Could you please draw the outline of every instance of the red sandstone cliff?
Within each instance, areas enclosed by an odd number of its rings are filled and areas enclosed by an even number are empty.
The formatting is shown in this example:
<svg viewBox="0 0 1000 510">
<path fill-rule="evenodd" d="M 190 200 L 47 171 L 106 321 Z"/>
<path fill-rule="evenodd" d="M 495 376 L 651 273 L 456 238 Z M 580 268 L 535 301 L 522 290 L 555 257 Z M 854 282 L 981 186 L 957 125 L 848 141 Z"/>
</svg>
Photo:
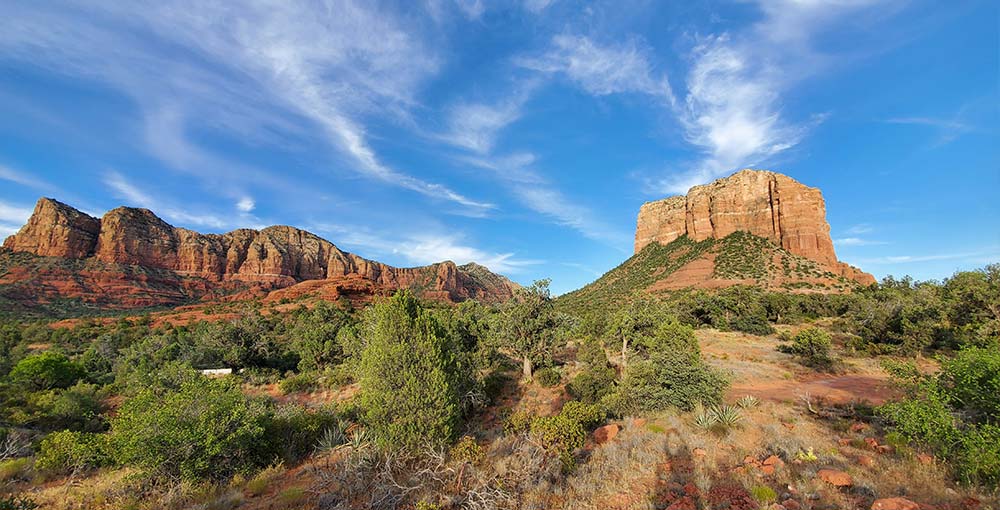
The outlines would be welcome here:
<svg viewBox="0 0 1000 510">
<path fill-rule="evenodd" d="M 356 276 L 371 281 L 382 290 L 417 287 L 425 297 L 455 301 L 470 299 L 497 301 L 510 297 L 517 285 L 476 265 L 457 266 L 449 261 L 417 268 L 399 268 L 366 259 L 339 249 L 331 243 L 311 233 L 288 226 L 275 226 L 259 230 L 241 229 L 223 234 L 203 234 L 169 225 L 148 210 L 122 207 L 109 211 L 99 220 L 52 199 L 41 198 L 28 222 L 17 234 L 6 239 L 3 246 L 13 252 L 24 252 L 44 257 L 57 257 L 77 261 L 71 267 L 120 275 L 119 285 L 91 284 L 90 293 L 100 294 L 105 287 L 119 292 L 130 283 L 136 283 L 133 271 L 121 268 L 144 268 L 156 274 L 161 288 L 155 294 L 163 299 L 141 300 L 136 305 L 167 304 L 185 298 L 200 297 L 212 291 L 243 284 L 271 289 L 288 287 L 300 282 Z M 84 270 L 63 268 L 42 281 L 35 281 L 34 287 L 68 288 L 59 279 L 91 280 L 79 274 Z M 12 268 L 0 283 L 9 285 L 18 282 L 18 273 L 27 278 L 26 272 Z M 89 297 L 68 292 L 64 297 Z M 88 296 L 96 300 L 110 296 Z"/>
<path fill-rule="evenodd" d="M 790 253 L 816 261 L 834 273 L 866 285 L 875 281 L 872 276 L 837 260 L 826 219 L 825 203 L 819 189 L 806 186 L 784 175 L 768 171 L 747 169 L 706 185 L 692 187 L 686 196 L 677 196 L 644 204 L 639 211 L 635 240 L 635 253 L 653 241 L 666 244 L 684 235 L 696 241 L 712 238 L 721 239 L 737 231 L 743 231 L 772 240 Z"/>
</svg>

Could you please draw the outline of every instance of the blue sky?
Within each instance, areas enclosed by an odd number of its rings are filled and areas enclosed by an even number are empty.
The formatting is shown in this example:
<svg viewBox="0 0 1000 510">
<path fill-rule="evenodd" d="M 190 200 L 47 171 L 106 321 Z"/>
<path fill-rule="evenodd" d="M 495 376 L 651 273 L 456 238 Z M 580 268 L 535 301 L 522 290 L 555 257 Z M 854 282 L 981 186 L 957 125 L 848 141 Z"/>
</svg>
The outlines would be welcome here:
<svg viewBox="0 0 1000 510">
<path fill-rule="evenodd" d="M 524 0 L 508 2 L 431 0 L 394 3 L 334 1 L 14 2 L 5 3 L 0 46 L 0 236 L 12 233 L 25 221 L 37 196 L 52 196 L 97 216 L 117 205 L 148 207 L 172 224 L 207 232 L 287 223 L 313 231 L 348 251 L 396 265 L 420 265 L 446 259 L 480 262 L 522 283 L 551 276 L 556 293 L 579 288 L 630 256 L 638 206 L 746 167 L 773 169 L 823 190 L 839 257 L 875 274 L 938 278 L 1000 260 L 1000 65 L 996 1 L 792 0 L 713 2 Z"/>
</svg>

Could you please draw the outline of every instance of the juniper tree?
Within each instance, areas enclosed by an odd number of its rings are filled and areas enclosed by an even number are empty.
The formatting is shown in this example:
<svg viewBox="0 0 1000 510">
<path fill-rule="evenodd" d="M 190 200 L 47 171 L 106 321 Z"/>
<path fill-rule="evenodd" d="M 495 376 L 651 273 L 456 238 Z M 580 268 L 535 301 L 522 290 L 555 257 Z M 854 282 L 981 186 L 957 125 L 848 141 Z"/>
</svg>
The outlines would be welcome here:
<svg viewBox="0 0 1000 510">
<path fill-rule="evenodd" d="M 556 341 L 558 321 L 553 306 L 549 289 L 550 279 L 537 280 L 529 287 L 519 289 L 515 296 L 502 305 L 498 313 L 494 339 L 499 349 L 508 353 L 522 363 L 522 370 L 524 378 L 531 378 L 534 366 L 540 361 L 549 357 Z"/>
</svg>

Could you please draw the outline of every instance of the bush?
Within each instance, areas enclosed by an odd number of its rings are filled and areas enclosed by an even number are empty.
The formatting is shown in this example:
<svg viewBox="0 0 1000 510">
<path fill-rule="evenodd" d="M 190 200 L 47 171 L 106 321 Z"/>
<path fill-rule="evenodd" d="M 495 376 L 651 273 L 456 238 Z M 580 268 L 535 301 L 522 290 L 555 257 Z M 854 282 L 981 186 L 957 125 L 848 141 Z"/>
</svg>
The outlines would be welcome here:
<svg viewBox="0 0 1000 510">
<path fill-rule="evenodd" d="M 10 381 L 23 387 L 33 390 L 46 390 L 56 388 L 68 388 L 86 375 L 85 370 L 79 365 L 69 360 L 65 355 L 50 351 L 46 351 L 40 354 L 28 356 L 16 364 L 9 374 Z"/>
<path fill-rule="evenodd" d="M 531 413 L 522 410 L 512 413 L 504 422 L 504 433 L 508 435 L 514 435 L 523 433 L 529 430 L 533 416 Z"/>
<path fill-rule="evenodd" d="M 10 495 L 8 496 L 0 497 L 0 510 L 33 510 L 39 508 L 39 505 L 27 496 Z"/>
<path fill-rule="evenodd" d="M 658 326 L 654 335 L 643 340 L 648 353 L 647 358 L 629 366 L 615 391 L 606 398 L 608 408 L 620 414 L 630 414 L 674 408 L 690 410 L 699 404 L 714 404 L 720 402 L 724 390 L 728 383 L 720 374 L 701 360 L 699 347 L 692 328 L 673 320 L 666 320 Z"/>
<path fill-rule="evenodd" d="M 302 393 L 312 391 L 318 387 L 318 381 L 315 374 L 309 373 L 291 374 L 279 383 L 279 388 L 284 394 L 297 393 Z"/>
<path fill-rule="evenodd" d="M 987 348 L 967 348 L 957 353 L 954 357 L 943 361 L 940 382 L 950 401 L 964 412 L 970 414 L 973 421 L 1000 420 L 1000 350 Z"/>
<path fill-rule="evenodd" d="M 258 456 L 261 462 L 268 462 L 279 458 L 288 464 L 293 464 L 313 451 L 315 447 L 326 431 L 340 427 L 338 419 L 334 412 L 329 409 L 308 410 L 298 405 L 285 405 L 278 408 L 265 423 L 265 431 L 264 436 L 267 440 L 261 447 L 262 453 Z"/>
<path fill-rule="evenodd" d="M 450 457 L 454 460 L 461 462 L 476 463 L 483 459 L 485 455 L 483 448 L 477 443 L 473 437 L 469 436 L 464 436 L 450 449 Z"/>
<path fill-rule="evenodd" d="M 785 353 L 798 357 L 804 365 L 822 369 L 830 368 L 834 363 L 830 353 L 831 343 L 830 335 L 824 330 L 817 328 L 807 328 L 796 334 L 792 339 L 792 343 L 779 345 L 778 350 Z"/>
<path fill-rule="evenodd" d="M 451 343 L 434 317 L 422 308 L 408 291 L 401 291 L 390 299 L 376 304 L 368 311 L 361 329 L 365 332 L 366 346 L 361 355 L 359 400 L 364 422 L 370 426 L 381 447 L 416 449 L 428 444 L 448 442 L 456 432 L 461 414 L 461 394 L 472 385 L 471 373 L 455 355 L 460 350 Z"/>
<path fill-rule="evenodd" d="M 557 368 L 551 367 L 546 367 L 546 368 L 539 370 L 535 373 L 535 377 L 543 387 L 553 387 L 557 385 L 561 382 L 561 373 Z"/>
<path fill-rule="evenodd" d="M 567 416 L 561 414 L 554 416 L 535 417 L 530 424 L 530 433 L 532 437 L 548 450 L 558 452 L 571 452 L 583 446 L 586 438 L 586 433 L 582 425 L 577 421 Z"/>
<path fill-rule="evenodd" d="M 0 461 L 0 483 L 15 479 L 26 479 L 32 465 L 31 458 L 25 457 Z"/>
<path fill-rule="evenodd" d="M 572 400 L 565 403 L 561 409 L 560 414 L 581 424 L 584 428 L 588 430 L 596 426 L 605 420 L 606 414 L 602 408 L 598 405 L 592 404 L 588 404 L 578 401 Z"/>
<path fill-rule="evenodd" d="M 588 369 L 574 377 L 567 387 L 568 392 L 576 399 L 588 403 L 595 403 L 601 401 L 602 398 L 614 391 L 615 373 L 614 369 L 607 367 L 599 369 Z"/>
<path fill-rule="evenodd" d="M 35 468 L 41 471 L 60 474 L 80 470 L 97 468 L 112 464 L 112 457 L 107 435 L 83 432 L 64 431 L 50 434 L 40 443 L 39 450 L 35 460 Z"/>
<path fill-rule="evenodd" d="M 262 454 L 274 449 L 268 444 L 267 427 L 271 419 L 271 411 L 266 402 L 245 396 L 239 387 L 227 381 L 196 377 L 182 383 L 181 388 L 157 391 L 153 388 L 144 390 L 124 403 L 111 423 L 111 441 L 116 458 L 120 463 L 137 466 L 155 475 L 166 475 L 194 481 L 208 478 L 223 479 L 235 473 L 247 473 L 271 460 L 262 458 Z"/>
<path fill-rule="evenodd" d="M 740 316 L 730 321 L 729 325 L 732 330 L 759 336 L 766 336 L 774 333 L 775 331 L 765 316 L 757 315 L 747 315 L 745 316 Z"/>
</svg>

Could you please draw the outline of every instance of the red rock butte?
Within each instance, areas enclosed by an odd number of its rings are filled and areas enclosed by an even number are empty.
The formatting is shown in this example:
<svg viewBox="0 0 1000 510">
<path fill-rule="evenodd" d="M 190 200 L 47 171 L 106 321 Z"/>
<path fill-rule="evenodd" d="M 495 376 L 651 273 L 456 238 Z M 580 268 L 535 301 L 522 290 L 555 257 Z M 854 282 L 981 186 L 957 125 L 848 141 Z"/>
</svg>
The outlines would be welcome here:
<svg viewBox="0 0 1000 510">
<path fill-rule="evenodd" d="M 866 285 L 875 282 L 875 277 L 837 260 L 826 217 L 825 203 L 820 190 L 804 185 L 785 175 L 765 170 L 746 169 L 706 185 L 692 187 L 686 196 L 677 196 L 646 203 L 641 206 L 638 216 L 634 248 L 636 253 L 652 242 L 667 244 L 684 235 L 695 241 L 710 239 L 721 239 L 737 231 L 745 231 L 757 236 L 769 239 L 789 252 L 815 261 L 837 274 Z"/>
</svg>

